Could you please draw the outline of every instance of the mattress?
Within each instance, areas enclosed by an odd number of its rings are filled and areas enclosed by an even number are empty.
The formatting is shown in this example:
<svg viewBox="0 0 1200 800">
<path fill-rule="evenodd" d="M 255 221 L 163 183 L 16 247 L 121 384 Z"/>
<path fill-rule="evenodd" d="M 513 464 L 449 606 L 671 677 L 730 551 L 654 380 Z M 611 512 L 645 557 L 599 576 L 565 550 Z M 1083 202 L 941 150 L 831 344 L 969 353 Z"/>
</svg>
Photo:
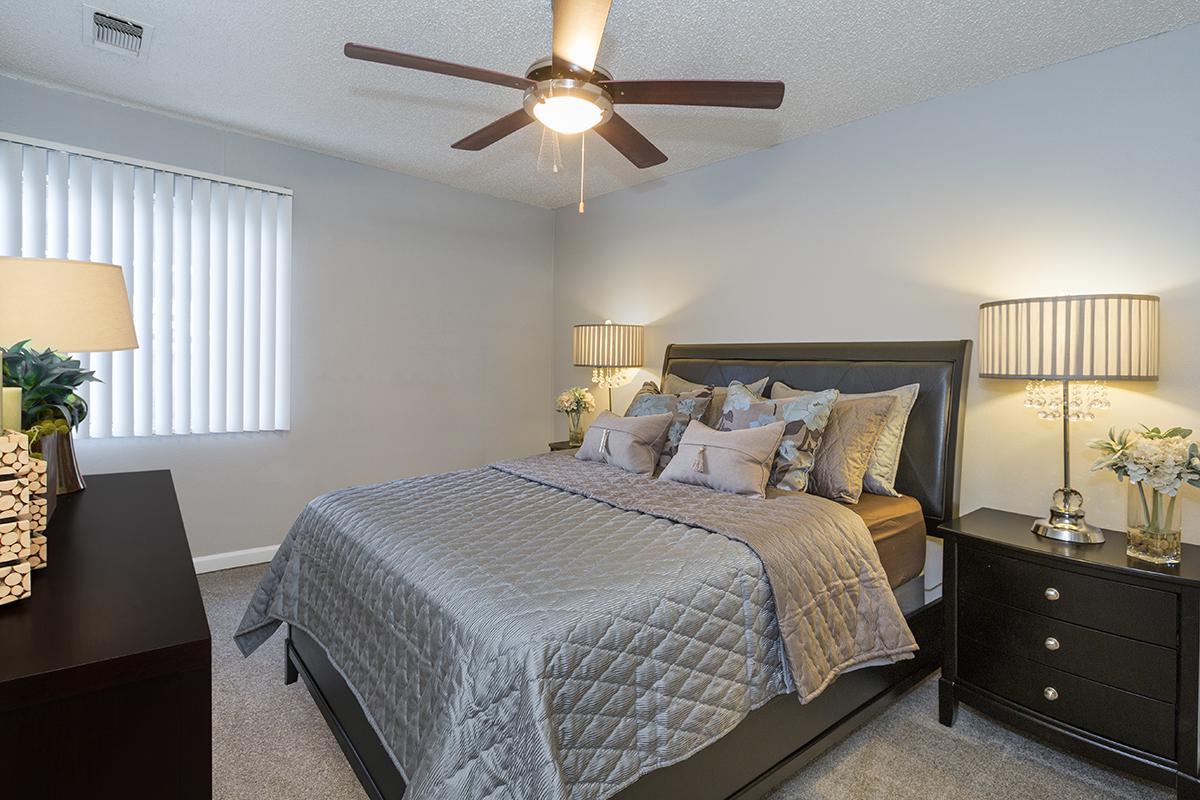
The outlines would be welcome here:
<svg viewBox="0 0 1200 800">
<path fill-rule="evenodd" d="M 890 585 L 893 589 L 919 575 L 923 571 L 926 553 L 926 522 L 922 508 L 917 500 L 908 496 L 892 497 L 872 494 L 864 492 L 858 504 L 847 506 L 864 520 L 875 544 Z"/>
</svg>

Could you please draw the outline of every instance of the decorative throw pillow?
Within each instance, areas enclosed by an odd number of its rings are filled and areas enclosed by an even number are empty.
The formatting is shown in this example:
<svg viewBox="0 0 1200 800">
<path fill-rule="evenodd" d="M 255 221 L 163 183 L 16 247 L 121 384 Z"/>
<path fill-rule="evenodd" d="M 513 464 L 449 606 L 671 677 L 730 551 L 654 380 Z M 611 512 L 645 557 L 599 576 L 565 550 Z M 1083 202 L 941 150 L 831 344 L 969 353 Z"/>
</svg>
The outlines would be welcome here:
<svg viewBox="0 0 1200 800">
<path fill-rule="evenodd" d="M 877 441 L 869 464 L 863 478 L 864 489 L 870 493 L 896 497 L 901 496 L 895 487 L 902 447 L 908 420 L 919 393 L 920 385 L 915 383 L 879 392 L 840 395 L 841 401 L 881 396 L 894 396 L 896 400 Z M 779 399 L 802 395 L 806 390 L 797 390 L 777 382 L 772 388 L 772 398 Z"/>
<path fill-rule="evenodd" d="M 725 386 L 712 386 L 713 397 L 702 420 L 709 428 L 716 428 L 718 421 L 723 409 L 728 390 L 728 386 L 737 383 L 744 386 L 756 395 L 762 394 L 770 377 L 765 377 L 745 385 L 735 381 Z M 679 393 L 689 391 L 697 391 L 706 387 L 701 384 L 696 384 L 673 375 L 669 373 L 664 379 L 662 391 L 666 393 Z"/>
<path fill-rule="evenodd" d="M 852 504 L 857 502 L 863 490 L 863 478 L 875 446 L 896 398 L 892 395 L 852 400 L 838 400 L 835 404 L 816 456 L 809 484 L 809 492 L 835 500 Z"/>
<path fill-rule="evenodd" d="M 604 410 L 590 426 L 576 455 L 577 459 L 611 464 L 627 471 L 642 474 L 649 474 L 653 472 L 666 439 L 668 430 L 674 415 L 667 413 L 651 416 L 621 417 Z"/>
<path fill-rule="evenodd" d="M 737 391 L 731 386 L 725 412 L 721 416 L 718 431 L 732 431 L 766 426 L 776 421 L 785 421 L 786 426 L 774 463 L 770 484 L 784 490 L 802 492 L 807 490 L 811 470 L 833 407 L 838 397 L 837 390 L 829 390 L 790 400 L 749 402 L 745 391 Z"/>
<path fill-rule="evenodd" d="M 673 414 L 673 420 L 668 428 L 667 439 L 659 458 L 659 464 L 665 467 L 674 455 L 684 431 L 690 422 L 702 418 L 712 398 L 711 386 L 697 391 L 674 394 L 656 393 L 647 389 L 658 389 L 654 384 L 647 382 L 635 396 L 626 413 L 628 417 L 657 415 L 666 413 Z"/>
<path fill-rule="evenodd" d="M 678 453 L 660 475 L 660 479 L 701 486 L 736 494 L 764 496 L 771 472 L 771 468 L 786 425 L 782 420 L 768 425 L 727 432 L 716 431 L 697 421 L 692 421 L 688 426 L 679 444 Z"/>
</svg>

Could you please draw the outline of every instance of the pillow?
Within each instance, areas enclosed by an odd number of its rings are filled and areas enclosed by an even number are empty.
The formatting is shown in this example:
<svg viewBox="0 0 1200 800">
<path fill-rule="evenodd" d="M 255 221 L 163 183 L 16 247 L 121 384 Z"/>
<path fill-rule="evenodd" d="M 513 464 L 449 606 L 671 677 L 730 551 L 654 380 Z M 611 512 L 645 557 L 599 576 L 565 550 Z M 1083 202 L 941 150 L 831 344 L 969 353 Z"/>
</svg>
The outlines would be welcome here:
<svg viewBox="0 0 1200 800">
<path fill-rule="evenodd" d="M 896 398 L 892 395 L 850 400 L 839 399 L 835 404 L 815 459 L 808 491 L 841 502 L 856 504 L 863 490 L 863 477 L 868 466 L 875 446 Z"/>
<path fill-rule="evenodd" d="M 771 468 L 787 423 L 780 421 L 759 427 L 727 432 L 716 431 L 697 421 L 691 421 L 681 439 L 677 454 L 660 475 L 660 479 L 700 486 L 737 494 L 763 496 L 771 474 Z"/>
<path fill-rule="evenodd" d="M 818 448 L 838 395 L 837 390 L 828 390 L 788 400 L 745 402 L 747 396 L 731 387 L 725 410 L 721 416 L 718 430 L 727 431 L 761 427 L 782 419 L 786 425 L 773 467 L 770 484 L 787 491 L 806 491 Z"/>
<path fill-rule="evenodd" d="M 908 420 L 919 393 L 920 385 L 915 383 L 884 391 L 856 394 L 840 394 L 841 399 L 849 400 L 887 395 L 894 396 L 896 400 L 877 441 L 863 481 L 865 490 L 872 493 L 896 497 L 901 496 L 895 487 L 902 447 Z M 776 382 L 772 390 L 772 398 L 778 399 L 796 396 L 804 392 Z"/>
<path fill-rule="evenodd" d="M 641 474 L 652 474 L 666 439 L 668 430 L 674 415 L 667 413 L 652 416 L 622 417 L 605 410 L 591 424 L 575 457 L 581 460 L 608 463 L 630 472 Z"/>
<path fill-rule="evenodd" d="M 709 428 L 716 428 L 718 419 L 722 413 L 729 385 L 735 384 L 743 385 L 757 395 L 762 395 L 769 378 L 765 377 L 749 384 L 744 384 L 734 381 L 725 386 L 712 386 L 713 396 L 708 408 L 702 420 Z M 678 393 L 703 389 L 704 385 L 696 384 L 673 375 L 669 373 L 664 379 L 662 391 L 666 393 Z"/>
<path fill-rule="evenodd" d="M 656 384 L 647 381 L 642 387 L 632 401 L 626 413 L 627 417 L 647 416 L 668 413 L 673 415 L 673 420 L 668 428 L 667 439 L 659 457 L 659 465 L 665 467 L 675 453 L 683 433 L 690 422 L 702 418 L 712 398 L 712 387 L 705 387 L 700 390 L 674 394 L 658 393 Z"/>
</svg>

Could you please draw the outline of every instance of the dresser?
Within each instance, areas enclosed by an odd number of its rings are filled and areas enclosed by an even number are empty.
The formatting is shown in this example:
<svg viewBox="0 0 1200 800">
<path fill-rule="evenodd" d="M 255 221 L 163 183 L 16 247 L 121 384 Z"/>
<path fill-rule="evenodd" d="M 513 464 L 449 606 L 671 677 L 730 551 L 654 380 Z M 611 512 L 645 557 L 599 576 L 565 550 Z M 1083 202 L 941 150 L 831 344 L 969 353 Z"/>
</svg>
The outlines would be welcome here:
<svg viewBox="0 0 1200 800">
<path fill-rule="evenodd" d="M 60 498 L 48 530 L 48 567 L 34 573 L 30 598 L 0 608 L 0 749 L 6 765 L 0 778 L 0 796 L 34 800 L 69 798 L 178 798 L 189 800 L 211 797 L 211 637 L 169 471 L 87 476 L 87 490 Z"/>
<path fill-rule="evenodd" d="M 1103 545 L 1073 545 L 1040 538 L 1029 530 L 1035 518 L 983 508 L 943 525 L 945 639 L 943 672 L 939 685 L 940 722 L 952 726 L 960 702 L 1067 749 L 1125 771 L 1176 787 L 1179 798 L 1200 799 L 1200 756 L 1197 730 L 1200 687 L 1200 547 L 1185 545 L 1182 565 L 1159 566 L 1127 558 L 1124 533 L 1107 531 Z"/>
</svg>

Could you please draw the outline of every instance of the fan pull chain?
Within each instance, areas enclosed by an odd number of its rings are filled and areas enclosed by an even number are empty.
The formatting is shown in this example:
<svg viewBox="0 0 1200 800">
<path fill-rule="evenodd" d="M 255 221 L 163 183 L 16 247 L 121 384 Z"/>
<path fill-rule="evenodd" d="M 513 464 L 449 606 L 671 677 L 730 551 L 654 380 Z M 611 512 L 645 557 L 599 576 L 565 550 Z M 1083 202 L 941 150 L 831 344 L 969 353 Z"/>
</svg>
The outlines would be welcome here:
<svg viewBox="0 0 1200 800">
<path fill-rule="evenodd" d="M 586 143 L 586 131 L 581 136 L 581 161 L 580 184 L 580 198 L 578 208 L 578 213 L 582 215 L 585 211 L 584 192 L 584 175 L 585 165 Z"/>
</svg>

